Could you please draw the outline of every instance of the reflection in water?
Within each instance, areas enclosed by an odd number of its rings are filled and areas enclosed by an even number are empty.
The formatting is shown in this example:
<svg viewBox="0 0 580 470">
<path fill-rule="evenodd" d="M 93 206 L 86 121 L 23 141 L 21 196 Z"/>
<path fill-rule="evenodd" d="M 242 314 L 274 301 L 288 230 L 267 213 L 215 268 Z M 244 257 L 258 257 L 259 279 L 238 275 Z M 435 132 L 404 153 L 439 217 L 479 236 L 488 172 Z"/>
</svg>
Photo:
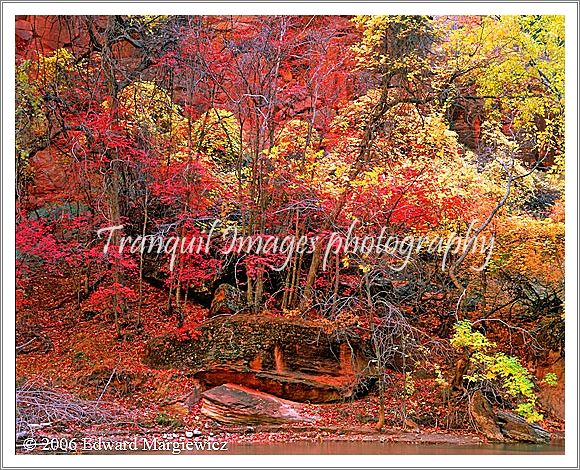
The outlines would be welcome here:
<svg viewBox="0 0 580 470">
<path fill-rule="evenodd" d="M 379 455 L 383 454 L 400 455 L 416 454 L 421 455 L 439 454 L 448 455 L 458 454 L 462 455 L 477 454 L 564 454 L 564 442 L 558 442 L 548 445 L 524 444 L 525 443 L 509 444 L 461 445 L 441 444 L 432 445 L 424 444 L 394 443 L 395 442 L 384 443 L 373 441 L 333 441 L 311 442 L 303 441 L 299 442 L 260 444 L 256 443 L 240 444 L 231 445 L 228 453 L 252 455 L 317 455 L 321 454 L 340 455 L 348 454 L 353 455 Z"/>
</svg>

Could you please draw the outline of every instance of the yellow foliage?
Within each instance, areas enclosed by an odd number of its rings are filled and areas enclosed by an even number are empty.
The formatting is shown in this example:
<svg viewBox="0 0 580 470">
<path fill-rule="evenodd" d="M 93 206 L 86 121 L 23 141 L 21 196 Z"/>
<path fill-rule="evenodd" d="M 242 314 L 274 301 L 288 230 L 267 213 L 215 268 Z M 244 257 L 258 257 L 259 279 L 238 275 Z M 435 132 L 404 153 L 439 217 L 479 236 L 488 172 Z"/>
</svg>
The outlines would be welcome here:
<svg viewBox="0 0 580 470">
<path fill-rule="evenodd" d="M 389 73 L 403 74 L 408 81 L 412 81 L 428 67 L 428 62 L 422 53 L 432 40 L 436 33 L 430 20 L 427 16 L 411 15 L 360 15 L 353 18 L 353 22 L 362 30 L 362 37 L 360 42 L 353 46 L 359 67 Z"/>
<path fill-rule="evenodd" d="M 489 268 L 491 272 L 500 268 L 508 273 L 513 277 L 521 276 L 545 286 L 551 286 L 556 287 L 562 283 L 564 278 L 564 250 L 565 226 L 563 222 L 556 222 L 549 218 L 539 220 L 531 217 L 522 216 L 518 217 L 506 217 L 496 229 L 496 244 Z"/>
<path fill-rule="evenodd" d="M 182 114 L 181 108 L 173 102 L 169 94 L 161 87 L 151 81 L 137 81 L 126 87 L 119 93 L 118 98 L 121 109 L 121 116 L 127 129 L 134 137 L 139 136 L 150 143 L 161 155 L 169 155 L 173 158 L 185 158 L 188 153 L 185 149 L 187 143 L 186 136 L 188 125 L 188 121 Z M 105 108 L 111 105 L 106 101 L 102 104 Z"/>
<path fill-rule="evenodd" d="M 308 122 L 296 118 L 285 123 L 278 135 L 276 141 L 279 156 L 297 157 L 312 155 L 314 150 L 315 144 L 319 142 L 320 138 L 318 131 L 310 126 Z"/>
<path fill-rule="evenodd" d="M 162 88 L 153 82 L 149 81 L 137 81 L 126 87 L 119 93 L 118 98 L 121 105 L 127 112 L 131 123 L 140 128 L 156 134 L 175 134 L 177 130 L 182 129 L 186 123 L 186 119 L 182 116 L 181 109 L 178 105 L 174 104 L 168 93 Z"/>
<path fill-rule="evenodd" d="M 451 30 L 443 47 L 443 52 L 450 60 L 447 66 L 450 71 L 473 70 L 472 76 L 479 96 L 485 97 L 484 101 L 488 119 L 499 123 L 505 120 L 507 114 L 511 115 L 511 124 L 521 132 L 535 136 L 540 156 L 549 151 L 562 152 L 564 133 L 564 94 L 565 86 L 564 63 L 564 16 L 544 15 L 512 16 L 511 15 L 477 17 Z"/>
<path fill-rule="evenodd" d="M 138 25 L 144 27 L 147 32 L 150 33 L 154 31 L 158 27 L 166 23 L 171 16 L 165 15 L 126 15 L 131 25 Z"/>
<path fill-rule="evenodd" d="M 45 85 L 49 83 L 56 82 L 64 78 L 65 78 L 67 70 L 70 70 L 74 62 L 74 58 L 71 52 L 64 48 L 59 48 L 51 54 L 46 56 L 39 54 L 37 59 L 38 75 L 38 80 Z"/>
<path fill-rule="evenodd" d="M 240 158 L 242 149 L 242 137 L 240 125 L 236 117 L 232 112 L 222 109 L 212 108 L 203 114 L 196 121 L 192 123 L 192 130 L 191 134 L 192 146 L 197 150 L 205 153 L 217 163 L 221 165 L 223 169 L 231 169 Z"/>
</svg>

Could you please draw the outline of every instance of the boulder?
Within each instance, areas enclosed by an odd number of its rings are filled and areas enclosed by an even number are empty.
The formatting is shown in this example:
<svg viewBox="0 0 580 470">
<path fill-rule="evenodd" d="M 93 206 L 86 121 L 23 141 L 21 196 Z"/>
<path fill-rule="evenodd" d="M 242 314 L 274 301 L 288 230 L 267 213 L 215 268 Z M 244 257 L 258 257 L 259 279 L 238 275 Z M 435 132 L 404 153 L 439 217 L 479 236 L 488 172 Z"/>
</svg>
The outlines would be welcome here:
<svg viewBox="0 0 580 470">
<path fill-rule="evenodd" d="M 501 411 L 497 413 L 497 422 L 498 422 L 502 432 L 507 438 L 517 441 L 524 442 L 529 442 L 539 444 L 548 443 L 550 440 L 550 434 L 538 425 L 534 423 L 528 423 L 523 417 L 507 412 Z"/>
<path fill-rule="evenodd" d="M 305 414 L 301 404 L 278 398 L 269 394 L 234 384 L 225 384 L 203 392 L 201 413 L 223 424 L 243 424 L 247 425 L 270 424 L 286 424 L 300 422 L 306 422 L 311 423 L 316 421 L 318 417 Z"/>
<path fill-rule="evenodd" d="M 200 335 L 196 340 L 181 341 L 172 335 L 151 339 L 146 346 L 144 362 L 153 368 L 174 368 L 188 371 L 206 387 L 218 386 L 227 383 L 239 384 L 290 400 L 301 402 L 322 403 L 343 400 L 356 394 L 366 379 L 369 361 L 365 354 L 361 339 L 355 336 L 345 337 L 334 331 L 327 331 L 319 323 L 298 318 L 285 318 L 262 315 L 239 314 L 231 316 L 218 316 L 207 321 L 199 327 Z"/>
<path fill-rule="evenodd" d="M 189 392 L 185 398 L 185 403 L 190 410 L 200 401 L 201 397 L 201 390 L 202 390 L 201 386 L 197 380 L 196 382 L 192 388 L 191 392 Z"/>
<path fill-rule="evenodd" d="M 403 428 L 409 430 L 413 432 L 418 433 L 420 432 L 420 428 L 416 422 L 409 418 L 405 418 L 403 424 Z"/>
<path fill-rule="evenodd" d="M 474 395 L 470 404 L 470 412 L 476 423 L 480 432 L 486 436 L 489 440 L 500 442 L 528 442 L 540 444 L 550 442 L 550 434 L 537 424 L 527 422 L 523 417 L 508 412 L 502 411 L 495 413 L 489 401 L 484 397 L 479 390 Z"/>
<path fill-rule="evenodd" d="M 507 440 L 502 433 L 500 428 L 497 422 L 497 418 L 493 409 L 489 402 L 480 391 L 476 391 L 472 398 L 469 411 L 475 422 L 480 432 L 487 438 L 493 441 L 502 442 Z"/>
<path fill-rule="evenodd" d="M 232 315 L 242 311 L 247 307 L 246 303 L 243 300 L 243 295 L 241 291 L 232 285 L 226 284 L 220 284 L 216 290 L 209 310 L 209 317 L 213 317 L 217 315 Z"/>
</svg>

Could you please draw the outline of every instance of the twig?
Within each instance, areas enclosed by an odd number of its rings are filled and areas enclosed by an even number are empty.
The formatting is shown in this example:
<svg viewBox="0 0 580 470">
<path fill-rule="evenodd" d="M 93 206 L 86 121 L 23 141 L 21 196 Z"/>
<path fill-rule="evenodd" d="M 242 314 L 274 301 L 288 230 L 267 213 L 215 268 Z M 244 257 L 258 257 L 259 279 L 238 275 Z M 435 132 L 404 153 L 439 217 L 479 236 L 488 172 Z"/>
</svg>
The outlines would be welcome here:
<svg viewBox="0 0 580 470">
<path fill-rule="evenodd" d="M 29 345 L 37 339 L 39 338 L 35 337 L 25 343 L 21 345 L 17 346 L 16 345 L 16 350 L 18 351 L 24 348 Z"/>
<path fill-rule="evenodd" d="M 100 402 L 100 401 L 107 389 L 112 379 L 116 372 L 117 368 L 117 365 L 113 370 L 103 390 L 97 400 L 95 406 L 98 406 Z"/>
</svg>

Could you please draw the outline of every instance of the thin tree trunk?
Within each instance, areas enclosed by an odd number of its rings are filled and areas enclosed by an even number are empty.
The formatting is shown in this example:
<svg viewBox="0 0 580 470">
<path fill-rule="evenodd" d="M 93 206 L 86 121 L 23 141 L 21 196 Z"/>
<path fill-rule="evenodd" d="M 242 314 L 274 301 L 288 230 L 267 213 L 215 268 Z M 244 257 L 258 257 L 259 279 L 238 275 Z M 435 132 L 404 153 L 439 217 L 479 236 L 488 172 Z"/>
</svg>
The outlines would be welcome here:
<svg viewBox="0 0 580 470">
<path fill-rule="evenodd" d="M 381 346 L 378 341 L 374 320 L 374 308 L 371 294 L 369 277 L 366 274 L 365 279 L 365 284 L 368 307 L 368 319 L 373 346 L 375 351 L 375 355 L 377 362 L 377 369 L 379 396 L 379 412 L 376 426 L 376 430 L 380 432 L 384 426 L 385 418 L 385 399 L 384 376 L 383 352 Z"/>
<path fill-rule="evenodd" d="M 139 268 L 139 292 L 137 314 L 136 327 L 141 327 L 141 314 L 143 295 L 143 277 L 144 251 L 142 248 L 140 251 Z M 148 219 L 148 192 L 145 188 L 144 213 L 144 218 L 142 234 L 143 240 L 143 247 L 145 246 L 145 242 L 144 242 L 146 234 Z"/>
<path fill-rule="evenodd" d="M 333 293 L 333 299 L 331 311 L 331 315 L 335 315 L 334 314 L 336 310 L 338 293 L 339 288 L 340 270 L 340 256 L 337 252 L 336 256 L 335 267 L 335 275 Z"/>
</svg>

